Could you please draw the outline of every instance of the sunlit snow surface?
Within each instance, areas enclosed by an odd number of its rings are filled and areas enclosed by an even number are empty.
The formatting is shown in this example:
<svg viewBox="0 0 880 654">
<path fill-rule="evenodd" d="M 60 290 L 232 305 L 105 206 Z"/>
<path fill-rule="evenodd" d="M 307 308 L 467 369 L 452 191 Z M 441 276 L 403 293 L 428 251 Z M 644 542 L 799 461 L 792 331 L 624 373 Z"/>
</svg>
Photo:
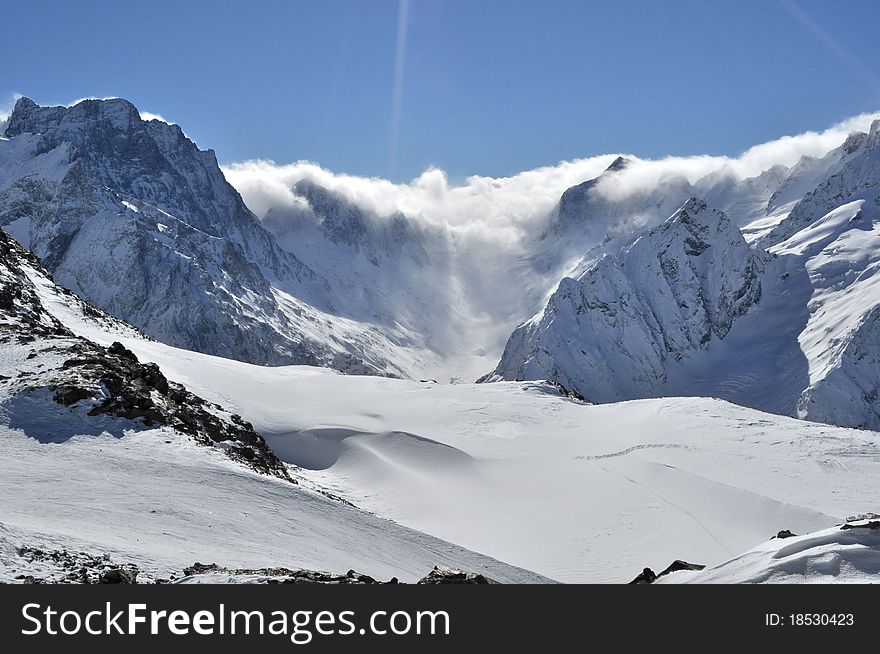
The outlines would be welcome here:
<svg viewBox="0 0 880 654">
<path fill-rule="evenodd" d="M 43 284 L 43 304 L 75 331 L 105 344 L 120 339 L 143 360 L 157 361 L 167 376 L 250 420 L 282 458 L 303 468 L 294 472 L 302 481 L 326 488 L 381 516 L 560 581 L 628 581 L 645 566 L 661 570 L 675 558 L 714 566 L 739 554 L 785 528 L 799 534 L 829 527 L 855 512 L 870 511 L 880 505 L 880 450 L 876 433 L 831 427 L 762 413 L 717 400 L 700 398 L 670 398 L 591 406 L 561 396 L 551 387 L 538 383 L 513 382 L 479 385 L 445 385 L 342 375 L 323 369 L 300 367 L 265 368 L 179 350 L 122 333 L 106 334 L 81 317 Z M 224 478 L 203 505 L 208 510 L 241 493 Z M 297 520 L 296 508 L 259 499 L 256 503 L 280 521 Z"/>
<path fill-rule="evenodd" d="M 236 568 L 285 567 L 328 571 L 343 575 L 350 568 L 383 580 L 416 581 L 438 564 L 478 572 L 502 582 L 537 582 L 545 578 L 375 516 L 330 497 L 312 484 L 295 485 L 283 479 L 260 474 L 228 458 L 220 447 L 205 447 L 172 428 L 147 428 L 142 422 L 87 414 L 91 406 L 86 401 L 67 407 L 53 400 L 52 390 L 45 385 L 71 355 L 66 347 L 76 344 L 69 334 L 47 336 L 52 321 L 45 317 L 46 332 L 6 331 L 0 345 L 0 423 L 0 583 L 27 574 L 42 578 L 58 572 L 49 562 L 28 560 L 20 548 L 77 553 L 139 566 L 142 579 L 169 578 L 198 561 Z M 84 318 L 82 304 L 71 295 L 62 293 L 28 263 L 19 267 L 32 280 L 45 304 L 63 321 L 108 342 L 116 339 L 137 342 L 136 331 L 107 317 Z M 164 348 L 167 356 L 175 357 L 175 350 Z"/>
<path fill-rule="evenodd" d="M 872 521 L 860 520 L 853 523 L 857 528 L 842 529 L 838 526 L 801 536 L 770 540 L 731 560 L 699 572 L 678 572 L 659 579 L 663 583 L 876 583 L 880 574 L 880 529 L 864 528 Z"/>
</svg>

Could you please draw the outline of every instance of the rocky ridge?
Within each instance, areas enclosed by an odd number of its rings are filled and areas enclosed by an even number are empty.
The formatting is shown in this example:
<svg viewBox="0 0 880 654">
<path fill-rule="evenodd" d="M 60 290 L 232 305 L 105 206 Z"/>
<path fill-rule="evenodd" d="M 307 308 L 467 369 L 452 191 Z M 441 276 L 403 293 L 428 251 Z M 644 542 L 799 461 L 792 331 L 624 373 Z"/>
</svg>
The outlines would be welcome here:
<svg viewBox="0 0 880 654">
<path fill-rule="evenodd" d="M 85 419 L 106 416 L 124 419 L 135 429 L 167 427 L 203 445 L 218 447 L 229 457 L 257 471 L 291 481 L 286 468 L 248 422 L 189 392 L 181 385 L 168 380 L 154 363 L 139 363 L 137 356 L 117 342 L 106 347 L 75 335 L 44 307 L 34 277 L 50 285 L 52 279 L 35 257 L 0 229 L 0 342 L 8 351 L 6 356 L 20 360 L 20 365 L 7 367 L 2 382 L 3 403 L 52 401 Z M 68 292 L 57 290 L 62 297 L 89 319 L 124 331 L 135 332 L 132 328 L 81 301 Z"/>
</svg>

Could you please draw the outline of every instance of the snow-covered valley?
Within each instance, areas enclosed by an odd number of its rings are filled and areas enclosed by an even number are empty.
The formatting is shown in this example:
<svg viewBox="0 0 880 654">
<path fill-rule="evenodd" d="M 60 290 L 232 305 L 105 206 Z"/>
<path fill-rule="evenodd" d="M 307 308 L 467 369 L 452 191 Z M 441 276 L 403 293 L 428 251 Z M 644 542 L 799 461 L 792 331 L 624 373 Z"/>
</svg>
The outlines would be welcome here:
<svg viewBox="0 0 880 654">
<path fill-rule="evenodd" d="M 718 564 L 785 528 L 799 533 L 828 528 L 854 513 L 872 510 L 880 501 L 880 452 L 874 432 L 836 428 L 767 414 L 709 398 L 668 398 L 591 406 L 561 395 L 558 389 L 543 383 L 513 382 L 451 385 L 347 375 L 310 367 L 261 367 L 179 350 L 120 330 L 107 330 L 85 316 L 50 284 L 33 275 L 43 306 L 75 333 L 106 346 L 117 340 L 195 393 L 251 421 L 304 487 L 323 489 L 400 524 L 561 581 L 625 582 L 644 566 L 661 567 L 675 558 Z"/>
</svg>

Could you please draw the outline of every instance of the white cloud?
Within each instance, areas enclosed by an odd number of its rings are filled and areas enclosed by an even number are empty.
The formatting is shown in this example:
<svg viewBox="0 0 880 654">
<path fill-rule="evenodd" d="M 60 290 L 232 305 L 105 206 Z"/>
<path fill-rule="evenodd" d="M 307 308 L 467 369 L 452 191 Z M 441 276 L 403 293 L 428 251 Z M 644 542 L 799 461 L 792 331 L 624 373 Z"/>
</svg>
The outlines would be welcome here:
<svg viewBox="0 0 880 654">
<path fill-rule="evenodd" d="M 600 174 L 617 155 L 609 154 L 560 163 L 501 178 L 471 176 L 461 184 L 451 185 L 444 170 L 430 168 L 408 183 L 394 183 L 386 179 L 361 177 L 335 173 L 307 160 L 282 165 L 263 159 L 230 164 L 223 171 L 258 216 L 263 216 L 272 207 L 291 207 L 302 201 L 291 192 L 291 186 L 304 178 L 340 193 L 360 206 L 385 216 L 401 211 L 410 216 L 462 232 L 478 232 L 494 238 L 515 238 L 541 223 L 566 189 Z M 681 175 L 693 182 L 712 172 L 721 171 L 743 178 L 754 176 L 775 165 L 791 166 L 804 156 L 821 156 L 841 144 L 850 132 L 867 130 L 880 113 L 855 116 L 820 132 L 811 131 L 753 146 L 737 157 L 709 156 L 669 157 L 657 160 L 632 158 L 633 164 L 616 177 L 617 183 L 603 187 L 603 192 L 619 196 L 651 184 L 668 175 Z"/>
<path fill-rule="evenodd" d="M 156 120 L 173 125 L 172 121 L 169 121 L 159 114 L 143 111 L 139 111 L 141 119 L 145 121 Z"/>
<path fill-rule="evenodd" d="M 335 173 L 307 160 L 283 165 L 263 160 L 240 162 L 223 167 L 228 180 L 239 190 L 249 207 L 262 219 L 272 208 L 278 211 L 273 221 L 302 220 L 305 200 L 292 193 L 292 185 L 305 179 L 337 192 L 363 208 L 385 217 L 400 211 L 412 218 L 439 227 L 435 246 L 445 254 L 433 259 L 436 269 L 428 276 L 418 277 L 418 269 L 407 276 L 426 297 L 448 297 L 449 320 L 435 320 L 429 330 L 433 344 L 474 377 L 489 368 L 499 356 L 513 327 L 540 307 L 559 279 L 557 268 L 531 265 L 535 248 L 527 249 L 523 237 L 543 232 L 552 209 L 567 188 L 598 176 L 618 155 L 608 154 L 543 167 L 502 178 L 474 176 L 459 184 L 451 184 L 445 172 L 433 167 L 407 183 Z M 742 178 L 754 176 L 775 165 L 792 166 L 803 156 L 820 156 L 841 144 L 852 131 L 866 131 L 875 115 L 860 115 L 824 131 L 789 136 L 752 147 L 737 157 L 697 156 L 653 160 L 637 159 L 596 189 L 612 199 L 622 200 L 632 193 L 640 193 L 664 176 L 683 176 L 693 183 L 710 173 L 721 172 Z M 465 354 L 478 343 L 484 356 Z"/>
<path fill-rule="evenodd" d="M 339 193 L 360 206 L 384 217 L 400 211 L 411 217 L 462 231 L 484 228 L 492 228 L 511 235 L 532 222 L 537 212 L 548 211 L 567 187 L 597 175 L 609 165 L 616 155 L 605 155 L 528 171 L 506 178 L 474 176 L 459 185 L 450 185 L 446 172 L 436 168 L 430 168 L 408 183 L 394 183 L 386 179 L 361 177 L 331 172 L 312 162 L 302 161 L 285 165 L 263 160 L 235 163 L 223 168 L 229 180 L 242 194 L 249 207 L 260 217 L 273 207 L 293 206 L 298 200 L 290 189 L 296 182 L 306 179 Z"/>
</svg>

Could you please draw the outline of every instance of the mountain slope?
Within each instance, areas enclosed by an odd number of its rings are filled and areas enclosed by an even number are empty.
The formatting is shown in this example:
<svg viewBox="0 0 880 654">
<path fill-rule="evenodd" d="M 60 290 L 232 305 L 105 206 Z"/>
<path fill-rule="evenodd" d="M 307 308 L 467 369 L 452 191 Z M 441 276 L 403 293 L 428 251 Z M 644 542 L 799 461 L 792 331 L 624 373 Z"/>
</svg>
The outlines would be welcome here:
<svg viewBox="0 0 880 654">
<path fill-rule="evenodd" d="M 668 380 L 667 361 L 679 361 L 706 346 L 713 339 L 724 339 L 737 318 L 747 312 L 762 297 L 759 273 L 763 265 L 725 214 L 708 208 L 705 203 L 692 198 L 663 224 L 647 232 L 616 254 L 603 257 L 577 280 L 564 279 L 544 310 L 514 332 L 493 376 L 503 379 L 550 379 L 592 401 L 604 402 L 650 396 Z"/>
<path fill-rule="evenodd" d="M 261 223 L 275 238 L 281 248 L 299 257 L 329 284 L 328 294 L 337 305 L 345 307 L 346 314 L 375 327 L 407 348 L 396 351 L 398 365 L 412 378 L 438 374 L 444 367 L 445 359 L 455 355 L 460 344 L 460 334 L 449 334 L 448 325 L 465 323 L 470 318 L 456 293 L 454 260 L 448 234 L 442 229 L 410 218 L 401 213 L 384 217 L 363 208 L 339 194 L 306 179 L 292 185 L 291 192 L 296 201 L 292 206 L 271 208 L 261 219 Z"/>
<path fill-rule="evenodd" d="M 537 580 L 535 576 L 447 545 L 450 540 L 564 581 L 627 581 L 646 564 L 660 568 L 676 557 L 715 565 L 785 527 L 802 532 L 828 527 L 853 511 L 869 511 L 878 504 L 876 435 L 766 415 L 712 399 L 666 399 L 594 406 L 564 398 L 554 386 L 530 383 L 447 385 L 345 375 L 310 367 L 260 367 L 173 348 L 118 325 L 96 320 L 47 278 L 28 272 L 36 296 L 50 317 L 79 338 L 107 347 L 118 340 L 144 364 L 156 363 L 161 374 L 253 424 L 299 485 L 261 475 L 224 456 L 223 449 L 202 447 L 173 429 L 87 422 L 92 416 L 63 421 L 76 426 L 65 441 L 41 444 L 42 426 L 26 427 L 0 420 L 0 490 L 17 500 L 0 505 L 7 543 L 108 553 L 116 560 L 133 560 L 153 575 L 167 576 L 198 560 L 245 568 L 274 565 L 341 570 L 351 567 L 379 578 L 416 579 L 437 562 L 477 571 L 499 580 Z M 52 359 L 6 356 L 0 348 L 5 369 L 40 375 Z M 321 494 L 328 491 L 422 533 L 362 513 Z M 34 407 L 68 409 L 50 400 Z"/>
<path fill-rule="evenodd" d="M 768 200 L 766 220 L 744 226 L 750 246 L 727 215 L 692 199 L 684 208 L 688 216 L 699 209 L 701 234 L 671 227 L 682 222 L 679 211 L 659 227 L 642 229 L 616 250 L 610 242 L 604 250 L 588 255 L 578 279 L 564 278 L 544 309 L 515 330 L 496 369 L 487 379 L 548 379 L 594 402 L 674 395 L 711 395 L 768 411 L 846 426 L 880 429 L 880 395 L 878 322 L 880 295 L 874 276 L 880 245 L 880 123 L 876 121 L 868 134 L 856 134 L 820 162 L 801 161 Z M 818 178 L 818 186 L 795 201 L 798 192 Z"/>
<path fill-rule="evenodd" d="M 383 374 L 404 374 L 392 359 L 399 346 L 378 330 L 350 318 L 334 302 L 328 283 L 289 252 L 282 251 L 222 175 L 212 151 L 201 151 L 175 126 L 157 120 L 143 121 L 134 106 L 124 100 L 85 100 L 71 107 L 40 107 L 24 97 L 18 101 L 6 127 L 6 139 L 0 141 L 0 225 L 37 254 L 60 283 L 92 303 L 144 330 L 150 335 L 177 346 L 261 364 L 298 363 L 333 366 L 342 370 Z"/>
<path fill-rule="evenodd" d="M 394 576 L 414 582 L 439 564 L 482 573 L 499 581 L 536 582 L 544 578 L 373 516 L 332 497 L 313 482 L 296 483 L 296 471 L 283 464 L 245 419 L 194 394 L 117 342 L 159 345 L 55 285 L 36 259 L 0 230 L 0 498 L 0 581 L 9 581 L 35 565 L 28 553 L 67 550 L 136 564 L 147 578 L 167 577 L 198 561 L 212 561 L 238 569 L 281 566 L 342 572 L 352 568 L 384 580 Z"/>
</svg>

